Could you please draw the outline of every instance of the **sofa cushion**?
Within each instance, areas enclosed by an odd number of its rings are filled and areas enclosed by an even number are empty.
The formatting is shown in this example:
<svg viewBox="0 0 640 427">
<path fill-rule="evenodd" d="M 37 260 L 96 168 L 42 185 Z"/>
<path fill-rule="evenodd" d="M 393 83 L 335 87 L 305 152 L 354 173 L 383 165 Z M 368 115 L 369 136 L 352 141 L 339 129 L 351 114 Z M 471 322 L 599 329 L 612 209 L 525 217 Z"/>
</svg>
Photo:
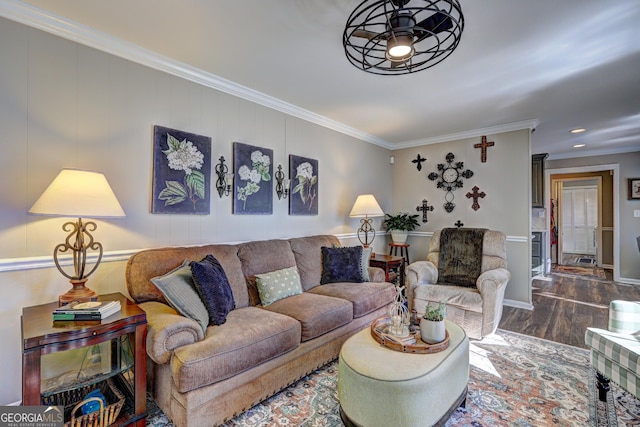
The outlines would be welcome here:
<svg viewBox="0 0 640 427">
<path fill-rule="evenodd" d="M 289 317 L 256 307 L 244 307 L 230 312 L 224 325 L 209 327 L 204 340 L 177 348 L 171 362 L 172 376 L 177 389 L 182 393 L 224 380 L 292 350 L 300 344 L 301 327 L 299 322 Z"/>
<path fill-rule="evenodd" d="M 307 292 L 311 293 L 344 299 L 351 302 L 353 306 L 353 317 L 358 318 L 363 316 L 380 308 L 388 305 L 393 302 L 396 294 L 394 285 L 386 282 L 378 283 L 371 282 L 363 283 L 342 283 L 334 283 L 318 286 Z"/>
<path fill-rule="evenodd" d="M 362 251 L 362 246 L 357 246 L 353 247 L 341 247 L 337 248 L 331 247 L 321 247 L 322 261 L 322 274 L 320 282 L 322 284 L 341 282 L 354 282 L 359 283 L 363 282 L 361 267 Z"/>
<path fill-rule="evenodd" d="M 216 325 L 220 325 L 225 323 L 227 314 L 236 307 L 232 291 L 225 273 L 220 263 L 214 256 L 209 254 L 199 262 L 192 261 L 190 264 L 191 268 L 194 285 L 208 312 L 210 323 Z"/>
<path fill-rule="evenodd" d="M 287 268 L 268 273 L 256 274 L 256 280 L 261 302 L 264 307 L 274 302 L 283 298 L 301 293 L 302 289 L 298 272 L 296 267 Z"/>
<path fill-rule="evenodd" d="M 317 235 L 307 237 L 293 238 L 289 240 L 290 246 L 293 252 L 300 276 L 303 289 L 308 290 L 320 284 L 322 272 L 322 262 L 321 249 L 323 246 L 330 247 L 341 247 L 339 240 L 334 235 Z"/>
<path fill-rule="evenodd" d="M 238 249 L 238 256 L 241 261 L 243 270 L 245 277 L 254 276 L 258 274 L 266 273 L 290 267 L 296 266 L 296 262 L 292 251 L 289 242 L 285 240 L 265 240 L 263 241 L 254 241 L 241 244 Z"/>
<path fill-rule="evenodd" d="M 300 322 L 301 326 L 301 342 L 310 340 L 348 323 L 353 319 L 353 307 L 351 302 L 343 299 L 310 293 L 311 292 L 303 292 L 303 293 L 279 300 L 265 307 L 264 309 L 286 315 Z"/>
<path fill-rule="evenodd" d="M 193 319 L 201 326 L 204 334 L 209 323 L 209 314 L 194 286 L 189 259 L 185 259 L 182 265 L 162 276 L 151 278 L 151 282 L 160 290 L 171 307 L 184 316 Z"/>
</svg>

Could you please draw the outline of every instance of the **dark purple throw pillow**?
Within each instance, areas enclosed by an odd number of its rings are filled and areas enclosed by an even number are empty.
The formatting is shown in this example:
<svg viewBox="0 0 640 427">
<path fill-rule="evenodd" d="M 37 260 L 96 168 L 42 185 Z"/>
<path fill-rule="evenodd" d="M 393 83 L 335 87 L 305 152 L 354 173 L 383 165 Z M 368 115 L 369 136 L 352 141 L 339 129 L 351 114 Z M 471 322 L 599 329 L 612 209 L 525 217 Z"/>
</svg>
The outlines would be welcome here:
<svg viewBox="0 0 640 427">
<path fill-rule="evenodd" d="M 364 281 L 361 269 L 362 246 L 355 246 L 353 247 L 321 247 L 322 261 L 322 267 L 321 284 L 340 282 L 353 282 L 360 283 Z"/>
<path fill-rule="evenodd" d="M 232 291 L 227 276 L 218 260 L 212 255 L 208 255 L 199 262 L 192 261 L 190 265 L 192 272 L 192 276 L 195 288 L 203 302 L 209 314 L 210 323 L 216 325 L 225 324 L 228 313 L 235 308 L 235 303 Z"/>
</svg>

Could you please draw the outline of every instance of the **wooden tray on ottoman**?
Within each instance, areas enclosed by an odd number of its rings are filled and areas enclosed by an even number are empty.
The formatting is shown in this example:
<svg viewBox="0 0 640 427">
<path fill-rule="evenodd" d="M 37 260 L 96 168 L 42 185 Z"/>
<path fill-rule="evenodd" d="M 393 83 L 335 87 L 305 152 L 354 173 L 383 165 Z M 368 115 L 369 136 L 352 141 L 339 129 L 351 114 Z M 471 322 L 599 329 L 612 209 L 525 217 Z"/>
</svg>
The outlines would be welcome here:
<svg viewBox="0 0 640 427">
<path fill-rule="evenodd" d="M 372 338 L 382 345 L 393 350 L 408 353 L 430 354 L 439 352 L 448 348 L 449 344 L 449 333 L 447 329 L 445 338 L 441 343 L 429 344 L 424 342 L 421 338 L 419 327 L 416 329 L 413 325 L 410 329 L 410 336 L 415 339 L 415 343 L 406 343 L 402 342 L 402 338 L 395 337 L 394 335 L 388 333 L 388 328 L 391 322 L 389 317 L 383 316 L 373 321 L 370 327 Z"/>
</svg>

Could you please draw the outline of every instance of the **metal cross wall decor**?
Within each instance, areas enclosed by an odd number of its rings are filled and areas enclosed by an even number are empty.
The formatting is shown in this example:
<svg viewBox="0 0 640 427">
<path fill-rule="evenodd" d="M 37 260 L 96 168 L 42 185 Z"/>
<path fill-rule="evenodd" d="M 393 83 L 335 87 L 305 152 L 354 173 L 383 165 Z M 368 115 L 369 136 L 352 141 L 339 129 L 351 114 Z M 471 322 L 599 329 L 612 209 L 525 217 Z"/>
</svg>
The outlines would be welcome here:
<svg viewBox="0 0 640 427">
<path fill-rule="evenodd" d="M 416 208 L 417 212 L 422 211 L 422 216 L 423 214 L 422 221 L 424 223 L 428 222 L 427 216 L 427 212 L 429 211 L 433 211 L 434 207 L 428 205 L 428 201 L 425 199 L 423 199 L 422 204 L 423 205 Z"/>
<path fill-rule="evenodd" d="M 487 159 L 487 147 L 492 147 L 496 143 L 492 142 L 494 141 L 488 142 L 486 136 L 482 136 L 482 142 L 478 144 L 474 144 L 474 148 L 481 148 L 481 163 L 485 163 Z"/>
<path fill-rule="evenodd" d="M 416 164 L 417 170 L 420 171 L 421 171 L 422 167 L 422 162 L 426 161 L 428 159 L 426 158 L 422 158 L 420 154 L 417 154 L 417 155 L 416 159 L 412 160 L 411 162 L 415 164 Z"/>
<path fill-rule="evenodd" d="M 478 198 L 483 198 L 486 196 L 485 192 L 479 192 L 479 187 L 475 186 L 472 188 L 472 192 L 468 192 L 466 195 L 467 198 L 473 198 L 472 210 L 477 211 L 480 207 L 480 206 L 478 202 Z"/>
<path fill-rule="evenodd" d="M 459 219 L 454 225 L 458 228 L 463 227 L 464 225 Z"/>
</svg>

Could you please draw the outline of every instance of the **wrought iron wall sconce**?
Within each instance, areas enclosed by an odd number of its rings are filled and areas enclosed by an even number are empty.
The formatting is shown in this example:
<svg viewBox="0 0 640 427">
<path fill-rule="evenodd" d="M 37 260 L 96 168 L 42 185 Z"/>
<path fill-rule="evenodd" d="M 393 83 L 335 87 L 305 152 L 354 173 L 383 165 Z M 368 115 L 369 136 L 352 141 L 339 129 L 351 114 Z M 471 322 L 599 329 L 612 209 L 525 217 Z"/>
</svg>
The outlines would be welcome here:
<svg viewBox="0 0 640 427">
<path fill-rule="evenodd" d="M 277 171 L 275 172 L 276 186 L 276 193 L 279 199 L 283 198 L 285 199 L 289 196 L 290 179 L 287 179 L 282 171 L 282 166 L 278 165 Z"/>
<path fill-rule="evenodd" d="M 220 199 L 223 195 L 228 196 L 231 192 L 233 181 L 234 174 L 228 172 L 228 168 L 225 164 L 225 159 L 223 155 L 219 159 L 219 163 L 215 167 L 215 172 L 217 176 L 216 184 L 216 188 L 218 192 Z"/>
</svg>

